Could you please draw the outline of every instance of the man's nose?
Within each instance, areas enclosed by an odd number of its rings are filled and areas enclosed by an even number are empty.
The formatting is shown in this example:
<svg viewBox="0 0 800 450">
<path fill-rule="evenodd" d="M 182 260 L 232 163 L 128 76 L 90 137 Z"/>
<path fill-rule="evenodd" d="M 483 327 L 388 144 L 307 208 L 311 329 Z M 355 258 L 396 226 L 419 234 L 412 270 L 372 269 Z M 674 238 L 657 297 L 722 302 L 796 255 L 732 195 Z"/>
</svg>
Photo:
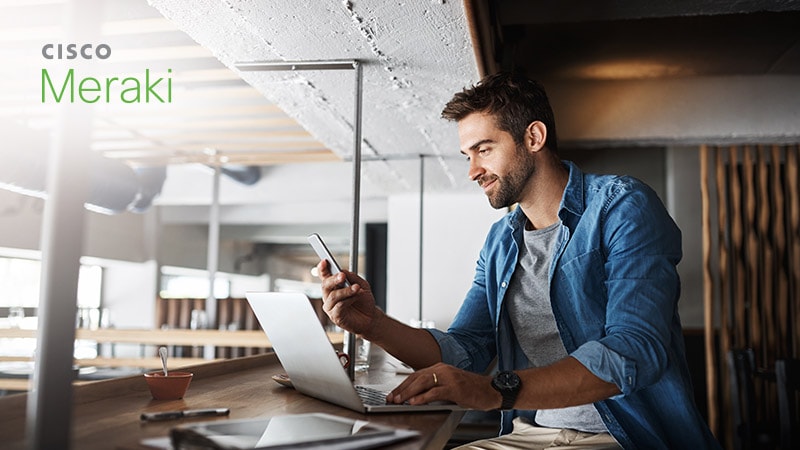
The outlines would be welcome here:
<svg viewBox="0 0 800 450">
<path fill-rule="evenodd" d="M 469 162 L 469 168 L 468 175 L 471 181 L 477 181 L 485 172 L 483 168 L 479 164 L 478 165 L 473 157 Z"/>
</svg>

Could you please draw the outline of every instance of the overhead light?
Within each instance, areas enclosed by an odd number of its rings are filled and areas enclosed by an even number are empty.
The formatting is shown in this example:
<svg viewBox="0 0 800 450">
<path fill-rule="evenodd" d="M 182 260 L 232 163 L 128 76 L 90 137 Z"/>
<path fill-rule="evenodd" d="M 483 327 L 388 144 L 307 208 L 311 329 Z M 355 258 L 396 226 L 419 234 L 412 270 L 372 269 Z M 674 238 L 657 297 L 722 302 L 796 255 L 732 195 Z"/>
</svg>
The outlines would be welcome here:
<svg viewBox="0 0 800 450">
<path fill-rule="evenodd" d="M 594 64 L 588 64 L 570 68 L 561 71 L 561 75 L 570 78 L 587 79 L 608 80 L 641 79 L 695 75 L 693 71 L 683 66 L 656 61 L 634 60 L 621 60 Z"/>
</svg>

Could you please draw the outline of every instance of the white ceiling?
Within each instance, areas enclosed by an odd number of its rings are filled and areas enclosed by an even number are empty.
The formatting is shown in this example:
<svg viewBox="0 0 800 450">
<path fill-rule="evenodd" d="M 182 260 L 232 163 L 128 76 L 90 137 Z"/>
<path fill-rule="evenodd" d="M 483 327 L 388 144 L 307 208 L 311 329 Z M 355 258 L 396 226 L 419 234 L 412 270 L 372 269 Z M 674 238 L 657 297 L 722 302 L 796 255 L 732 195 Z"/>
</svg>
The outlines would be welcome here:
<svg viewBox="0 0 800 450">
<path fill-rule="evenodd" d="M 354 144 L 354 112 L 356 85 L 353 71 L 244 72 L 236 69 L 236 63 L 258 61 L 359 60 L 363 65 L 362 153 L 364 161 L 364 195 L 383 195 L 416 189 L 419 184 L 419 155 L 438 156 L 426 163 L 426 189 L 460 189 L 467 185 L 465 166 L 458 156 L 455 127 L 439 118 L 441 108 L 454 92 L 479 78 L 462 2 L 452 1 L 399 2 L 301 1 L 274 2 L 254 1 L 223 2 L 219 1 L 185 2 L 174 0 L 153 0 L 152 5 L 226 65 L 278 106 L 344 160 L 351 161 Z M 285 170 L 310 173 L 311 179 L 321 179 L 326 171 L 336 171 L 337 177 L 326 177 L 330 185 L 349 187 L 350 175 L 345 168 L 274 168 L 273 173 Z"/>
</svg>

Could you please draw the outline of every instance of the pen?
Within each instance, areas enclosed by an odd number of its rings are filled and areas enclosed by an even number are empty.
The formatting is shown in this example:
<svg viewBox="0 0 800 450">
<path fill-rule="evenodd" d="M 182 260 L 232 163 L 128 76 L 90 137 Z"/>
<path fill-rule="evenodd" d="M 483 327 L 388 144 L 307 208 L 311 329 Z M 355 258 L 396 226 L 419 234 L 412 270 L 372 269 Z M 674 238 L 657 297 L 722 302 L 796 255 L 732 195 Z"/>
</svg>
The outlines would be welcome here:
<svg viewBox="0 0 800 450">
<path fill-rule="evenodd" d="M 140 419 L 144 421 L 154 421 L 169 420 L 190 417 L 213 416 L 220 416 L 227 415 L 231 412 L 229 408 L 212 408 L 208 409 L 199 409 L 179 411 L 173 411 L 150 413 L 142 413 Z"/>
</svg>

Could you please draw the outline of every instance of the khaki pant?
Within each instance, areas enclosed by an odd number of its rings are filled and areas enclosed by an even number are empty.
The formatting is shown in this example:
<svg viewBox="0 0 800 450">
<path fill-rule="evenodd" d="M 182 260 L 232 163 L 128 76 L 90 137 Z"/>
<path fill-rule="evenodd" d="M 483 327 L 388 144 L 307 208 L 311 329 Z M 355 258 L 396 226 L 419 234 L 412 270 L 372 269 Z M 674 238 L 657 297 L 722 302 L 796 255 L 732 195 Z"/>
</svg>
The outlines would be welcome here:
<svg viewBox="0 0 800 450">
<path fill-rule="evenodd" d="M 552 448 L 563 450 L 579 449 L 583 450 L 592 449 L 620 449 L 621 447 L 609 433 L 586 433 L 569 429 L 545 428 L 532 425 L 516 417 L 513 421 L 513 431 L 509 434 L 494 438 L 476 441 L 457 448 L 456 450 L 534 450 Z"/>
</svg>

